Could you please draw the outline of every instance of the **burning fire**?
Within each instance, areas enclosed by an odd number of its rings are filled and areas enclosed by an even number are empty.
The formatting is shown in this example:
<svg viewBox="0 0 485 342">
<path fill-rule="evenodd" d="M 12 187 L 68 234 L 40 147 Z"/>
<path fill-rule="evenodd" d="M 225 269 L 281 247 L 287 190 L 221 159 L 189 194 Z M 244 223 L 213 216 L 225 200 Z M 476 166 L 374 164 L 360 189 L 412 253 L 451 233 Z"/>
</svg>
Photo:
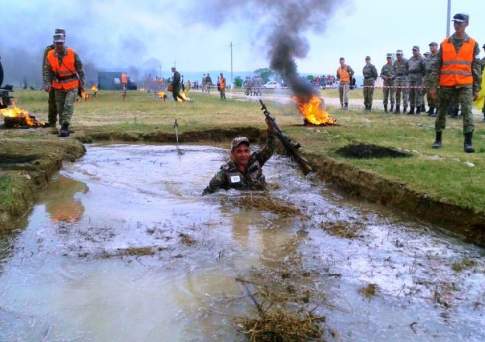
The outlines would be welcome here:
<svg viewBox="0 0 485 342">
<path fill-rule="evenodd" d="M 5 127 L 10 128 L 32 127 L 36 128 L 37 127 L 42 127 L 46 126 L 46 124 L 37 120 L 36 118 L 27 111 L 16 106 L 4 109 L 0 109 L 0 113 L 4 119 Z"/>
<path fill-rule="evenodd" d="M 325 107 L 324 101 L 319 96 L 313 95 L 307 99 L 302 97 L 294 96 L 293 99 L 300 113 L 305 119 L 305 123 L 309 123 L 315 125 L 321 125 L 323 126 L 336 124 L 336 120 L 330 116 L 330 114 L 326 112 Z"/>
</svg>

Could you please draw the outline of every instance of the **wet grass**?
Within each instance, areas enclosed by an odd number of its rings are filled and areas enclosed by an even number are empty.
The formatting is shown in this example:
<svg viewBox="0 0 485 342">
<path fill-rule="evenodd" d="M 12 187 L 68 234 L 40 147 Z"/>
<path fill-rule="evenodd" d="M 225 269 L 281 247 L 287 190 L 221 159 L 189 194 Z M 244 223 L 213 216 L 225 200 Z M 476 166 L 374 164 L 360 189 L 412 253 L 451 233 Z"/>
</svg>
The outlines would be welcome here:
<svg viewBox="0 0 485 342">
<path fill-rule="evenodd" d="M 376 284 L 371 283 L 363 287 L 359 290 L 359 293 L 367 299 L 369 300 L 376 296 L 377 292 L 378 292 L 378 288 L 377 284 Z"/>
<path fill-rule="evenodd" d="M 381 111 L 366 113 L 359 111 L 342 111 L 332 108 L 328 109 L 337 120 L 339 126 L 310 128 L 301 126 L 302 120 L 293 106 L 268 103 L 270 110 L 285 131 L 304 146 L 303 151 L 318 155 L 325 155 L 393 181 L 402 183 L 412 190 L 449 203 L 472 209 L 477 212 L 485 212 L 485 173 L 479 171 L 485 169 L 485 125 L 477 121 L 474 142 L 477 153 L 468 155 L 463 152 L 462 120 L 448 119 L 448 127 L 443 136 L 444 147 L 439 150 L 430 149 L 434 136 L 434 119 L 423 115 L 417 116 L 386 114 Z M 189 103 L 160 102 L 154 95 L 140 92 L 129 92 L 126 102 L 121 101 L 119 92 L 108 92 L 100 91 L 96 99 L 76 104 L 73 124 L 75 129 L 106 130 L 124 132 L 136 140 L 136 134 L 145 134 L 156 131 L 173 134 L 173 122 L 177 117 L 181 133 L 185 132 L 212 129 L 227 129 L 237 127 L 253 127 L 261 129 L 265 127 L 263 117 L 256 103 L 234 100 L 220 101 L 217 97 L 207 96 L 195 93 L 191 94 L 193 102 Z M 412 153 L 410 158 L 348 158 L 337 153 L 338 149 L 351 144 L 370 144 Z M 47 107 L 47 94 L 39 91 L 17 91 L 16 95 L 18 104 L 46 119 Z M 334 97 L 333 90 L 327 90 L 329 95 Z M 362 90 L 355 90 L 351 93 L 360 94 Z M 25 140 L 29 134 L 23 134 Z"/>
<path fill-rule="evenodd" d="M 452 270 L 455 272 L 459 273 L 472 268 L 476 266 L 476 261 L 475 261 L 471 259 L 465 258 L 455 262 L 451 265 Z"/>
</svg>

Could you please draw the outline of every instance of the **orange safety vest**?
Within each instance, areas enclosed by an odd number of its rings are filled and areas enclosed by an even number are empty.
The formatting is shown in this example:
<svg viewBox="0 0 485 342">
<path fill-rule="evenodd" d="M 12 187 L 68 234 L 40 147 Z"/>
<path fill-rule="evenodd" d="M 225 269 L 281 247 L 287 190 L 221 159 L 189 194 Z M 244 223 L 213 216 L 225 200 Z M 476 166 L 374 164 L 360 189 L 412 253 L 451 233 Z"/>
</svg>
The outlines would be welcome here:
<svg viewBox="0 0 485 342">
<path fill-rule="evenodd" d="M 344 83 L 345 84 L 350 83 L 350 75 L 347 69 L 347 66 L 343 67 L 345 68 L 339 67 L 339 70 L 338 68 L 337 72 L 340 78 L 340 83 Z"/>
<path fill-rule="evenodd" d="M 127 74 L 123 73 L 121 75 L 121 82 L 122 84 L 126 84 L 128 83 L 128 79 Z"/>
<path fill-rule="evenodd" d="M 225 88 L 225 80 L 224 78 L 220 78 L 219 81 L 219 86 L 221 90 L 224 90 Z"/>
<path fill-rule="evenodd" d="M 441 43 L 442 63 L 440 74 L 440 86 L 449 87 L 471 85 L 473 84 L 472 65 L 474 58 L 474 50 L 476 43 L 474 39 L 470 38 L 464 42 L 458 53 L 450 39 L 446 39 Z"/>
<path fill-rule="evenodd" d="M 67 47 L 65 56 L 62 59 L 61 63 L 59 63 L 59 59 L 56 54 L 55 49 L 53 49 L 48 52 L 47 59 L 51 69 L 54 72 L 55 76 L 54 80 L 52 80 L 52 88 L 67 91 L 79 88 L 80 84 L 79 78 L 76 70 L 75 61 L 75 53 L 73 49 Z"/>
</svg>

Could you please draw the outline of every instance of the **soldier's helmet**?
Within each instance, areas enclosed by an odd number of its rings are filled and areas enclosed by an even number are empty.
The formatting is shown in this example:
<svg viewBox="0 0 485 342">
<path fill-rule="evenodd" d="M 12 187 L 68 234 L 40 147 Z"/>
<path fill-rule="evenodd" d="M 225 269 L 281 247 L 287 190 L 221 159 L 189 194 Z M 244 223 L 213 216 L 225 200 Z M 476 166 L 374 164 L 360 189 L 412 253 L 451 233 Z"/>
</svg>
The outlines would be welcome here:
<svg viewBox="0 0 485 342">
<path fill-rule="evenodd" d="M 55 34 L 61 34 L 65 36 L 66 34 L 65 29 L 60 28 L 56 28 L 55 31 L 54 35 Z"/>
<path fill-rule="evenodd" d="M 391 53 L 387 53 L 386 56 L 386 58 L 393 58 L 393 54 Z"/>
<path fill-rule="evenodd" d="M 468 23 L 469 21 L 469 15 L 461 13 L 459 13 L 454 15 L 452 20 L 453 22 L 464 23 Z"/>
</svg>

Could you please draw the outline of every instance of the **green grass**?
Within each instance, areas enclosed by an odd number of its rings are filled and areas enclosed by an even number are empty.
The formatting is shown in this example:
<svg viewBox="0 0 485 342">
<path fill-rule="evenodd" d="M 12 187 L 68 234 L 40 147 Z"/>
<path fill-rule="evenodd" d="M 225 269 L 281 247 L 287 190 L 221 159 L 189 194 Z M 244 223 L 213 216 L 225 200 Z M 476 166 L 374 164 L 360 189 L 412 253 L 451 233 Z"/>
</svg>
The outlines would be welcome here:
<svg viewBox="0 0 485 342">
<path fill-rule="evenodd" d="M 0 177 L 0 206 L 5 207 L 6 207 L 10 206 L 13 200 L 12 197 L 12 190 L 13 190 L 11 177 L 4 175 Z"/>
<path fill-rule="evenodd" d="M 424 116 L 412 116 L 388 114 L 381 112 L 366 113 L 358 111 L 345 112 L 332 108 L 328 109 L 337 120 L 339 126 L 315 128 L 301 127 L 302 119 L 292 105 L 282 105 L 268 103 L 270 109 L 283 129 L 302 144 L 307 152 L 327 155 L 365 170 L 374 172 L 386 178 L 405 183 L 411 188 L 419 192 L 425 192 L 438 199 L 445 199 L 449 202 L 483 212 L 485 206 L 485 124 L 476 122 L 476 130 L 474 142 L 477 154 L 464 154 L 463 149 L 462 121 L 448 120 L 448 127 L 444 134 L 444 147 L 439 150 L 430 149 L 434 136 L 434 119 Z M 257 103 L 234 100 L 221 101 L 216 97 L 199 94 L 190 94 L 194 101 L 189 103 L 160 102 L 154 95 L 141 92 L 129 92 L 126 102 L 122 102 L 119 92 L 106 92 L 100 91 L 96 99 L 76 104 L 73 121 L 74 127 L 88 127 L 92 129 L 103 129 L 107 127 L 121 131 L 151 131 L 155 129 L 165 132 L 174 132 L 172 127 L 175 117 L 178 120 L 181 132 L 207 129 L 249 126 L 265 128 L 263 116 Z M 353 159 L 345 158 L 335 153 L 338 148 L 355 142 L 368 143 L 412 151 L 412 157 L 397 159 L 388 158 L 378 159 Z M 40 112 L 40 117 L 45 120 L 47 109 L 47 94 L 39 91 L 16 91 L 18 105 L 34 112 Z M 474 167 L 467 166 L 466 163 L 472 163 Z"/>
</svg>

